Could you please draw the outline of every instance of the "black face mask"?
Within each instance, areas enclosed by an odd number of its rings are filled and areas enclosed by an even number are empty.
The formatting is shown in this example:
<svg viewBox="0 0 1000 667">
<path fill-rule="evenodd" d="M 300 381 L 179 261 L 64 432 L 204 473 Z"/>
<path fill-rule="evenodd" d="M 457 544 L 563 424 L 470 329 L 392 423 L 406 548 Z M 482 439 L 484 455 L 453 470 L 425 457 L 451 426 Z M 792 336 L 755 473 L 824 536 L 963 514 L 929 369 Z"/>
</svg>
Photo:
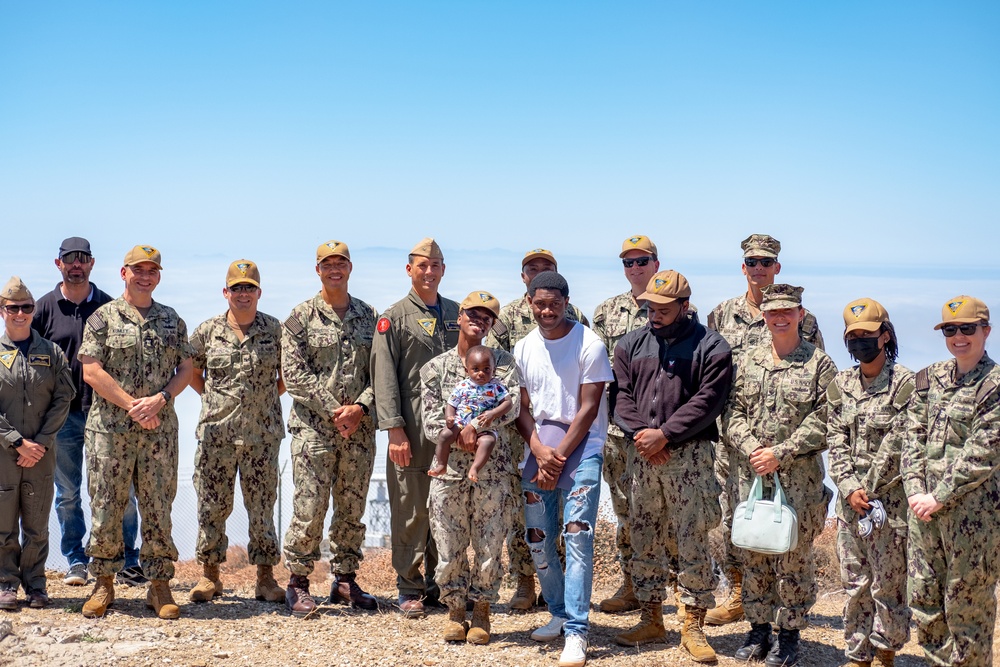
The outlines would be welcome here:
<svg viewBox="0 0 1000 667">
<path fill-rule="evenodd" d="M 869 363 L 875 360 L 878 356 L 881 350 L 878 337 L 872 338 L 857 338 L 848 340 L 847 347 L 850 355 L 861 363 Z"/>
</svg>

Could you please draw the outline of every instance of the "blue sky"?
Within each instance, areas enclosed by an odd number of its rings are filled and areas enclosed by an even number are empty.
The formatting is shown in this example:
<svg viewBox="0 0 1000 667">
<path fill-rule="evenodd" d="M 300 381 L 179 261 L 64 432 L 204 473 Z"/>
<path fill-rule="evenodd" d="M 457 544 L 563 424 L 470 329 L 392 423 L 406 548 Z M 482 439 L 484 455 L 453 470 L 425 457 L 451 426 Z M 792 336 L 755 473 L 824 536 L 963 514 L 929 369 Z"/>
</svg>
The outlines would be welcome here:
<svg viewBox="0 0 1000 667">
<path fill-rule="evenodd" d="M 0 217 L 8 247 L 55 245 L 65 235 L 82 232 L 116 256 L 136 242 L 157 244 L 165 253 L 294 256 L 333 236 L 356 246 L 408 246 L 430 233 L 449 250 L 553 248 L 579 255 L 601 256 L 637 230 L 669 239 L 668 252 L 696 259 L 717 258 L 752 231 L 777 235 L 801 262 L 863 264 L 877 255 L 881 264 L 953 269 L 970 263 L 989 268 L 1000 238 L 1000 6 L 995 3 L 743 2 L 264 3 L 242 2 L 57 2 L 0 4 Z"/>
</svg>

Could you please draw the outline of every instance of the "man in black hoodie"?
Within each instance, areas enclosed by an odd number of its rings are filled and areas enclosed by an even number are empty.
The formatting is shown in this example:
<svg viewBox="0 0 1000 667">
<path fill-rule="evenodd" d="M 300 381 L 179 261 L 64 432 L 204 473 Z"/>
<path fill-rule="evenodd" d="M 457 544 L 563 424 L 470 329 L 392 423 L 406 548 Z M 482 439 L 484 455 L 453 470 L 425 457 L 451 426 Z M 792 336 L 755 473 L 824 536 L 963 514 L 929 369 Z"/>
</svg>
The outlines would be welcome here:
<svg viewBox="0 0 1000 667">
<path fill-rule="evenodd" d="M 632 540 L 634 551 L 631 567 L 634 590 L 642 605 L 640 625 L 616 637 L 617 643 L 628 646 L 665 640 L 661 602 L 668 575 L 668 554 L 678 557 L 678 584 L 687 612 L 681 634 L 681 644 L 697 662 L 715 662 L 716 656 L 702 631 L 706 610 L 714 605 L 715 576 L 712 569 L 708 534 L 719 522 L 722 514 L 717 501 L 720 489 L 713 471 L 714 441 L 718 439 L 716 420 L 723 410 L 731 387 L 733 373 L 731 348 L 721 335 L 704 327 L 689 309 L 690 286 L 684 276 L 672 270 L 655 274 L 638 300 L 647 303 L 649 323 L 620 339 L 613 358 L 616 386 L 612 388 L 616 423 L 632 441 Z"/>
</svg>

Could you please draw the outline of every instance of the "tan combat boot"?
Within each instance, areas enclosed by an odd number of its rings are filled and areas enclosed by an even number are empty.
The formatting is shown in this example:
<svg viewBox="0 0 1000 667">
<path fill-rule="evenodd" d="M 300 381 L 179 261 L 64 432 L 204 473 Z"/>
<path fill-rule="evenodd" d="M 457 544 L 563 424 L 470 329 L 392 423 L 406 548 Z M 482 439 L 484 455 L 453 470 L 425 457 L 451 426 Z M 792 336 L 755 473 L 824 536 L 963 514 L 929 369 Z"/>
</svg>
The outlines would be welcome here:
<svg viewBox="0 0 1000 667">
<path fill-rule="evenodd" d="M 614 595 L 601 601 L 599 605 L 599 611 L 606 613 L 617 613 L 635 610 L 640 607 L 640 603 L 634 593 L 632 582 L 630 576 L 626 576 L 622 585 Z"/>
<path fill-rule="evenodd" d="M 471 626 L 467 634 L 467 642 L 471 644 L 484 645 L 488 643 L 490 639 L 490 603 L 485 601 L 479 600 L 475 602 L 474 607 Z"/>
<path fill-rule="evenodd" d="M 257 565 L 257 572 L 255 590 L 255 598 L 258 600 L 280 603 L 284 603 L 286 593 L 285 589 L 278 585 L 273 575 L 273 567 L 270 565 Z"/>
<path fill-rule="evenodd" d="M 639 624 L 631 630 L 616 636 L 615 640 L 619 645 L 632 647 L 638 645 L 656 642 L 664 642 L 666 637 L 662 613 L 662 601 L 656 600 L 648 602 L 641 603 L 641 612 Z"/>
<path fill-rule="evenodd" d="M 146 601 L 147 607 L 154 609 L 158 617 L 162 619 L 177 619 L 180 615 L 179 607 L 174 602 L 169 586 L 169 581 L 160 579 L 162 580 L 151 580 L 147 595 Z"/>
<path fill-rule="evenodd" d="M 525 575 L 519 577 L 516 590 L 508 604 L 510 611 L 529 611 L 535 604 L 537 600 L 535 590 L 535 579 L 533 575 Z"/>
<path fill-rule="evenodd" d="M 460 606 L 449 607 L 449 618 L 445 625 L 442 637 L 446 641 L 465 641 L 468 628 L 465 618 L 465 611 L 464 604 Z"/>
<path fill-rule="evenodd" d="M 676 616 L 678 620 L 683 622 L 686 617 L 686 605 L 681 601 L 682 595 L 676 582 L 674 584 L 674 595 L 676 610 Z"/>
<path fill-rule="evenodd" d="M 223 595 L 223 587 L 220 578 L 220 570 L 219 565 L 213 565 L 203 564 L 203 575 L 189 593 L 189 599 L 193 602 L 200 602 L 211 601 L 214 597 Z"/>
<path fill-rule="evenodd" d="M 742 572 L 738 569 L 733 569 L 728 573 L 731 584 L 731 589 L 729 597 L 724 603 L 708 611 L 704 621 L 710 625 L 724 625 L 739 621 L 744 618 L 744 612 L 742 604 Z"/>
<path fill-rule="evenodd" d="M 114 577 L 109 575 L 107 576 L 98 576 L 94 588 L 90 597 L 83 606 L 82 611 L 83 615 L 87 618 L 99 618 L 104 616 L 108 607 L 115 599 L 115 595 L 113 583 Z"/>
<path fill-rule="evenodd" d="M 709 644 L 703 630 L 704 621 L 707 611 L 703 608 L 691 607 L 686 609 L 686 615 L 681 632 L 681 645 L 692 657 L 696 662 L 707 663 L 713 663 L 717 661 L 716 653 Z"/>
<path fill-rule="evenodd" d="M 890 650 L 882 649 L 877 649 L 873 662 L 871 663 L 873 667 L 894 667 L 895 652 Z"/>
</svg>

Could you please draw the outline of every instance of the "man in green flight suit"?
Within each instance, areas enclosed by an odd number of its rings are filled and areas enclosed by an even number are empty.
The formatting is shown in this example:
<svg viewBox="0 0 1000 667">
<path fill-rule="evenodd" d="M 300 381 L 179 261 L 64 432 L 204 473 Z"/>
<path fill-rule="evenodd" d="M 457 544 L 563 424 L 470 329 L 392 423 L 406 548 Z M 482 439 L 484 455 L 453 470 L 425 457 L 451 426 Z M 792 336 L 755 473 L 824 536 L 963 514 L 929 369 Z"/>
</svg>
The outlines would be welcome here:
<svg viewBox="0 0 1000 667">
<path fill-rule="evenodd" d="M 392 563 L 397 574 L 398 602 L 400 611 L 407 619 L 424 615 L 424 601 L 438 606 L 438 590 L 433 578 L 437 560 L 436 548 L 430 535 L 428 500 L 431 477 L 427 475 L 434 453 L 434 444 L 422 436 L 420 369 L 428 361 L 456 345 L 458 340 L 458 303 L 438 295 L 438 286 L 445 272 L 445 264 L 440 246 L 431 238 L 425 238 L 410 251 L 406 268 L 412 287 L 408 295 L 388 308 L 378 320 L 372 348 L 371 366 L 378 429 L 389 432 L 387 479 L 391 516 Z M 420 565 L 423 560 L 425 574 L 421 578 Z"/>
</svg>

